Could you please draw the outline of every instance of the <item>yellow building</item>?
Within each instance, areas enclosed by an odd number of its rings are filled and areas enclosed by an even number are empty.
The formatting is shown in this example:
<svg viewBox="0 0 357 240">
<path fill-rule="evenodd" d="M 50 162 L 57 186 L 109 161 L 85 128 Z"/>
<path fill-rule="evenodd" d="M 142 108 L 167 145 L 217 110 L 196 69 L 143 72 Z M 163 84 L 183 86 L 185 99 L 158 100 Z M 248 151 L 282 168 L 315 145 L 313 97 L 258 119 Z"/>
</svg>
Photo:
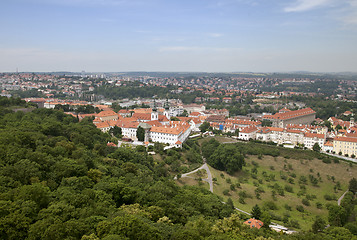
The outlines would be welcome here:
<svg viewBox="0 0 357 240">
<path fill-rule="evenodd" d="M 357 156 L 357 138 L 347 137 L 336 137 L 333 141 L 333 151 L 337 154 L 341 152 L 343 155 L 348 154 L 348 156 L 352 156 L 353 155 Z"/>
</svg>

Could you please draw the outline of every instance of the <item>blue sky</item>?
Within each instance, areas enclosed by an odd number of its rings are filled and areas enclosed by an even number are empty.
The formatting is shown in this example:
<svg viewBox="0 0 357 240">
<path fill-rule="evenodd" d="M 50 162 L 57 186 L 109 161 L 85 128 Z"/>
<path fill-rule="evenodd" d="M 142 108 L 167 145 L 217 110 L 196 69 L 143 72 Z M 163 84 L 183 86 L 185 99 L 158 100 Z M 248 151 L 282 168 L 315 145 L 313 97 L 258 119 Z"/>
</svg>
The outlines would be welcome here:
<svg viewBox="0 0 357 240">
<path fill-rule="evenodd" d="M 187 71 L 232 72 L 240 71 L 265 72 L 306 71 L 324 72 L 357 71 L 357 0 L 0 0 L 0 71 L 41 71 L 110 71 L 114 72 L 127 71 Z"/>
</svg>

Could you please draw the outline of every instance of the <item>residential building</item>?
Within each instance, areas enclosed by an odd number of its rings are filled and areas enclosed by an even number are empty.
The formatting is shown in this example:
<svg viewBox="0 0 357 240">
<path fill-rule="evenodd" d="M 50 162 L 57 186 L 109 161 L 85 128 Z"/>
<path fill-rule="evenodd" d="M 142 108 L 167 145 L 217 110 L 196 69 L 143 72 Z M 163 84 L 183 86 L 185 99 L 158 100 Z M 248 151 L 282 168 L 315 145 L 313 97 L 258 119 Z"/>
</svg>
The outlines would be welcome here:
<svg viewBox="0 0 357 240">
<path fill-rule="evenodd" d="M 335 137 L 333 141 L 333 151 L 337 154 L 339 154 L 341 152 L 343 155 L 348 154 L 348 156 L 353 156 L 351 155 L 357 156 L 357 138 L 345 137 Z"/>
<path fill-rule="evenodd" d="M 267 115 L 263 116 L 263 119 L 266 119 L 272 121 L 272 126 L 275 127 L 280 127 L 284 128 L 285 127 L 289 124 L 299 124 L 306 125 L 310 124 L 314 121 L 317 113 L 310 108 L 304 108 L 306 109 L 302 109 L 294 111 L 288 111 L 284 109 L 283 112 L 280 112 L 273 115 Z"/>
</svg>

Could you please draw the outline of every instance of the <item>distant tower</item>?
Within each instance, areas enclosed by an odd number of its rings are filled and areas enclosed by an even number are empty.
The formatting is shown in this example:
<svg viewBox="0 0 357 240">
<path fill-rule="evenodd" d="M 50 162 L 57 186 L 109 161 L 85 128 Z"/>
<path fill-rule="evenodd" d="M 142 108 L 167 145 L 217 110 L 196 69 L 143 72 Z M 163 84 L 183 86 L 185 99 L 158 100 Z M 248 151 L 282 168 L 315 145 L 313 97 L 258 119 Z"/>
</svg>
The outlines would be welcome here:
<svg viewBox="0 0 357 240">
<path fill-rule="evenodd" d="M 170 109 L 169 111 L 170 106 L 169 108 L 168 97 L 166 100 L 164 114 L 169 120 L 170 118 Z"/>
<path fill-rule="evenodd" d="M 350 127 L 354 127 L 355 125 L 354 119 L 354 115 L 352 113 L 352 117 L 350 119 Z"/>
<path fill-rule="evenodd" d="M 151 121 L 158 120 L 158 113 L 156 105 L 156 102 L 154 98 L 154 106 L 152 110 L 151 117 Z"/>
</svg>

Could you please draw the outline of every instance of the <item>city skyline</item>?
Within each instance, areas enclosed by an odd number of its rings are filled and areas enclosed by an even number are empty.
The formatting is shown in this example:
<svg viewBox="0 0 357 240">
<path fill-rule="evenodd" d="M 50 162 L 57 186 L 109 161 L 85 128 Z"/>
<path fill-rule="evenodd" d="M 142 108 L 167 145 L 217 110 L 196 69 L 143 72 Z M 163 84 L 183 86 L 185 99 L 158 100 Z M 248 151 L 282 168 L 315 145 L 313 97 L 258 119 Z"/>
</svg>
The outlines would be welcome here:
<svg viewBox="0 0 357 240">
<path fill-rule="evenodd" d="M 3 13 L 0 17 L 0 27 L 2 34 L 0 41 L 0 72 L 30 71 L 43 72 L 62 71 L 112 72 L 133 71 L 216 72 L 288 72 L 292 71 L 335 72 L 356 71 L 357 53 L 357 0 L 291 0 L 287 1 L 229 0 L 166 1 L 160 0 L 61 0 L 5 0 L 0 3 Z"/>
</svg>

